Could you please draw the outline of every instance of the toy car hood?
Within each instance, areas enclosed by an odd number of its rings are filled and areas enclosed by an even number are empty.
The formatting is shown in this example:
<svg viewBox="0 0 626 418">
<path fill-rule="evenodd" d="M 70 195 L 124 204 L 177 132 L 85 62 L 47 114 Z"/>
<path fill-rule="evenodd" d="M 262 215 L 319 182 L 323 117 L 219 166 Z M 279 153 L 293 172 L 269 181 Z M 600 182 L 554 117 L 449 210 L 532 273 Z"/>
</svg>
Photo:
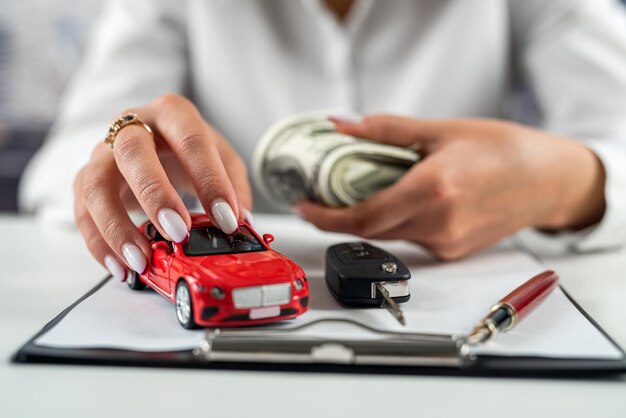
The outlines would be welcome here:
<svg viewBox="0 0 626 418">
<path fill-rule="evenodd" d="M 198 267 L 198 279 L 202 280 L 203 276 L 214 280 L 221 280 L 225 281 L 232 286 L 260 283 L 266 280 L 274 281 L 278 279 L 293 280 L 297 273 L 292 266 L 291 262 L 283 256 L 274 252 L 266 251 L 258 252 L 232 254 L 223 254 L 218 257 L 214 256 L 204 256 L 196 257 L 195 263 Z"/>
</svg>

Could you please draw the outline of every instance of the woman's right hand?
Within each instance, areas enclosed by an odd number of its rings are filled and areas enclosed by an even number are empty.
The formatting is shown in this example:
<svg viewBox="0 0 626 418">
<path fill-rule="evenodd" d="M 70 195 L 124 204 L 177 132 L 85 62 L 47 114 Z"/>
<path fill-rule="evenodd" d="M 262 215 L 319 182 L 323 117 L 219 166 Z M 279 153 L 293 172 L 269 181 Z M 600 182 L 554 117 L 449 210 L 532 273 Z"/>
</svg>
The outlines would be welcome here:
<svg viewBox="0 0 626 418">
<path fill-rule="evenodd" d="M 223 137 L 205 121 L 192 103 L 180 95 L 168 94 L 160 97 L 145 107 L 130 109 L 124 113 L 136 113 L 139 119 L 151 127 L 154 133 L 154 139 L 143 126 L 135 124 L 124 127 L 116 136 L 113 147 L 103 143 L 95 147 L 90 161 L 78 174 L 74 182 L 76 223 L 91 253 L 102 264 L 118 279 L 124 280 L 128 268 L 143 274 L 147 268 L 152 252 L 148 241 L 129 218 L 128 211 L 140 207 L 164 237 L 175 242 L 182 242 L 187 238 L 191 222 L 190 215 L 175 188 L 195 193 L 213 223 L 227 233 L 233 233 L 237 228 L 238 219 L 248 218 L 253 203 L 245 163 Z"/>
</svg>

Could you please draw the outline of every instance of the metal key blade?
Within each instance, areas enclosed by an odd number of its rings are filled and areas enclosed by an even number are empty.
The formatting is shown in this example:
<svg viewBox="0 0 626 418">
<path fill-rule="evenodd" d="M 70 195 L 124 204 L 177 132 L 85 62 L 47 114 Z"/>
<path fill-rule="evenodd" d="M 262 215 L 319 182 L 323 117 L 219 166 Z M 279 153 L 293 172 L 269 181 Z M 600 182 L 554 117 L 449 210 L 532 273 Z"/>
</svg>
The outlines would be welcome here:
<svg viewBox="0 0 626 418">
<path fill-rule="evenodd" d="M 402 311 L 398 305 L 390 296 L 388 290 L 384 287 L 382 283 L 374 283 L 377 290 L 382 296 L 382 300 L 380 306 L 388 310 L 391 314 L 401 325 L 406 326 L 406 322 Z"/>
</svg>

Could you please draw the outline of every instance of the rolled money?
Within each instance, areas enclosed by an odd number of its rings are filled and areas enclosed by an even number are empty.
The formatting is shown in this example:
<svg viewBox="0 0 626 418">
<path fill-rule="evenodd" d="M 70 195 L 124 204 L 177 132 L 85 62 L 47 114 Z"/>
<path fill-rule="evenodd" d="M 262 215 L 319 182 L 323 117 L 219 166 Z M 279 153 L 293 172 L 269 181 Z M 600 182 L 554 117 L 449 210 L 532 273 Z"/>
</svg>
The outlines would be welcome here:
<svg viewBox="0 0 626 418">
<path fill-rule="evenodd" d="M 415 150 L 377 143 L 336 132 L 333 123 L 327 120 L 325 115 L 317 113 L 292 116 L 276 123 L 263 135 L 254 153 L 253 160 L 254 179 L 258 188 L 269 200 L 289 205 L 305 199 L 333 206 L 351 206 L 394 183 L 414 164 L 420 160 L 419 154 Z"/>
</svg>

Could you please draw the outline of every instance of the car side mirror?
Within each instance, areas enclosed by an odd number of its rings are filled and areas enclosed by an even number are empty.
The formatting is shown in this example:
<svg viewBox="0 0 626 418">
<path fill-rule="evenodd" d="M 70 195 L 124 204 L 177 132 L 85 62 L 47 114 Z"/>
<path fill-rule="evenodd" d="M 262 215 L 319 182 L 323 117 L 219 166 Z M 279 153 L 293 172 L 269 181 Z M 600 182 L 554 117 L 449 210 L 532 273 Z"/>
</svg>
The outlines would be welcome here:
<svg viewBox="0 0 626 418">
<path fill-rule="evenodd" d="M 151 247 L 153 251 L 159 250 L 168 253 L 172 252 L 167 242 L 163 241 L 156 241 L 151 244 Z"/>
<path fill-rule="evenodd" d="M 272 242 L 273 242 L 275 238 L 274 237 L 272 234 L 263 234 L 263 238 L 264 242 L 268 245 Z"/>
</svg>

